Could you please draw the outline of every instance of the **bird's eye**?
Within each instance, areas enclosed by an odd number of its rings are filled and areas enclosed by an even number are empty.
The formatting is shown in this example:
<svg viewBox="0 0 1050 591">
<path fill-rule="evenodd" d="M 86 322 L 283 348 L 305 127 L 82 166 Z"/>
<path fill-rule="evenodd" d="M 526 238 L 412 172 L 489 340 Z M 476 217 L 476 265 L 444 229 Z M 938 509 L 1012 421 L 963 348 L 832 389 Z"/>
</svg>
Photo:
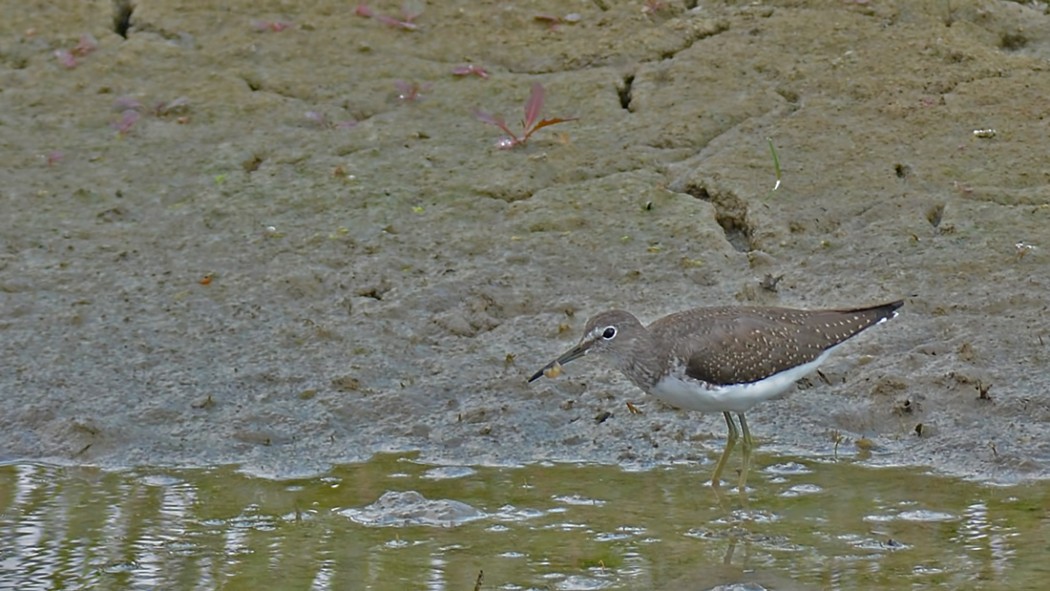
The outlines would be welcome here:
<svg viewBox="0 0 1050 591">
<path fill-rule="evenodd" d="M 610 326 L 605 328 L 602 334 L 602 338 L 606 340 L 610 340 L 614 338 L 617 332 L 615 327 Z"/>
</svg>

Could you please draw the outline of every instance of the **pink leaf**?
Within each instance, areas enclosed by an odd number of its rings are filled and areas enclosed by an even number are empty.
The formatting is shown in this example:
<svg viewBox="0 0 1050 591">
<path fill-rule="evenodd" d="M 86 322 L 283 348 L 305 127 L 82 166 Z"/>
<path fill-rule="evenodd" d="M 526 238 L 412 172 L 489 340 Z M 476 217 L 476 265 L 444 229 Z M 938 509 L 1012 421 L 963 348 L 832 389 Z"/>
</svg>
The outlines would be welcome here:
<svg viewBox="0 0 1050 591">
<path fill-rule="evenodd" d="M 72 69 L 77 67 L 78 63 L 76 60 L 74 55 L 68 50 L 61 49 L 55 51 L 54 55 L 62 66 L 68 69 Z"/>
<path fill-rule="evenodd" d="M 123 111 L 120 121 L 111 125 L 122 136 L 127 135 L 135 124 L 140 119 L 140 114 L 134 110 L 130 109 Z"/>
<path fill-rule="evenodd" d="M 475 113 L 476 118 L 485 123 L 496 126 L 505 132 L 516 139 L 516 135 L 510 130 L 502 117 L 490 114 L 480 110 L 476 110 Z"/>
<path fill-rule="evenodd" d="M 545 94 L 543 86 L 539 83 L 535 83 L 532 87 L 530 95 L 525 105 L 525 117 L 523 121 L 523 127 L 527 134 L 532 129 L 534 124 L 538 118 L 544 104 Z"/>
<path fill-rule="evenodd" d="M 567 122 L 575 121 L 579 119 L 578 117 L 571 117 L 567 118 L 548 118 L 544 119 L 537 123 L 533 129 L 534 131 L 548 126 L 557 124 Z"/>
<path fill-rule="evenodd" d="M 471 64 L 464 65 L 458 66 L 452 70 L 452 74 L 458 76 L 463 76 L 474 75 L 483 79 L 487 79 L 489 75 L 485 68 Z"/>
<path fill-rule="evenodd" d="M 257 20 L 252 23 L 257 32 L 281 32 L 292 27 L 293 23 L 285 21 L 271 21 Z"/>
<path fill-rule="evenodd" d="M 547 24 L 550 30 L 556 30 L 561 23 L 562 19 L 556 16 L 547 14 L 538 14 L 534 16 L 534 20 L 538 22 L 542 22 Z"/>
<path fill-rule="evenodd" d="M 402 30 L 413 31 L 419 28 L 415 23 L 407 20 L 402 20 L 386 15 L 375 15 L 373 18 L 389 26 L 402 29 Z"/>
<path fill-rule="evenodd" d="M 72 54 L 79 57 L 84 57 L 95 51 L 98 46 L 97 40 L 89 33 L 81 36 L 78 43 L 71 51 Z"/>
</svg>

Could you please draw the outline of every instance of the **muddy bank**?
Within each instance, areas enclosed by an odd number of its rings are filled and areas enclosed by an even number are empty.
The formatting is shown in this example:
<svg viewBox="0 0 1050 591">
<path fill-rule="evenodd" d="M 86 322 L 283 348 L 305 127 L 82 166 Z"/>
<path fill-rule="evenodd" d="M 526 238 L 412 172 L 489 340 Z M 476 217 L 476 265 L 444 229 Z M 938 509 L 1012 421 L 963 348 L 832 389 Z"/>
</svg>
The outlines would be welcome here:
<svg viewBox="0 0 1050 591">
<path fill-rule="evenodd" d="M 575 341 L 588 315 L 615 305 L 648 320 L 687 306 L 741 302 L 811 307 L 856 305 L 906 297 L 901 317 L 851 343 L 789 397 L 748 414 L 763 452 L 851 456 L 875 463 L 933 466 L 946 473 L 1003 481 L 1047 477 L 1050 465 L 1050 404 L 1047 400 L 1050 215 L 1047 165 L 1050 21 L 1044 11 L 1012 2 L 896 3 L 801 2 L 666 4 L 651 14 L 638 2 L 581 3 L 571 23 L 535 20 L 537 14 L 563 15 L 563 4 L 430 3 L 407 31 L 322 0 L 292 12 L 246 4 L 219 9 L 139 2 L 124 38 L 115 32 L 110 2 L 79 2 L 4 11 L 1 104 L 5 168 L 0 197 L 0 347 L 3 357 L 0 457 L 118 466 L 240 463 L 263 474 L 290 475 L 369 458 L 375 451 L 419 449 L 427 461 L 475 464 L 568 460 L 646 464 L 711 458 L 725 437 L 720 417 L 681 413 L 649 400 L 605 367 L 581 361 L 557 381 L 525 385 L 526 376 Z M 523 149 L 497 150 L 498 130 L 473 118 L 478 107 L 516 122 L 531 84 L 547 88 L 545 115 L 580 119 L 541 130 Z M 772 138 L 784 169 L 777 191 L 767 138 Z M 487 78 L 452 73 L 468 62 L 486 68 Z M 624 400 L 640 402 L 644 415 L 627 414 Z M 376 3 L 376 12 L 397 14 L 397 3 Z M 766 276 L 781 277 L 774 292 L 761 286 Z"/>
</svg>

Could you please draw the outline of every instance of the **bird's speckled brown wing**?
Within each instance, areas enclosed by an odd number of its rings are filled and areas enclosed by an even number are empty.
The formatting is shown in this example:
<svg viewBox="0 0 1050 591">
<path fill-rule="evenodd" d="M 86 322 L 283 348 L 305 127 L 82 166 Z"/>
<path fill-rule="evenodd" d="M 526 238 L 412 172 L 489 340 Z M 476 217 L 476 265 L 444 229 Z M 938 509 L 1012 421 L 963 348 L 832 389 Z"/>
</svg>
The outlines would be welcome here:
<svg viewBox="0 0 1050 591">
<path fill-rule="evenodd" d="M 849 310 L 800 310 L 781 308 L 699 308 L 678 313 L 653 323 L 649 330 L 662 334 L 666 342 L 673 342 L 676 356 L 686 360 L 685 375 L 708 383 L 722 385 L 754 382 L 784 370 L 816 360 L 821 354 L 882 320 L 892 317 L 902 302 L 893 302 L 885 305 Z"/>
</svg>

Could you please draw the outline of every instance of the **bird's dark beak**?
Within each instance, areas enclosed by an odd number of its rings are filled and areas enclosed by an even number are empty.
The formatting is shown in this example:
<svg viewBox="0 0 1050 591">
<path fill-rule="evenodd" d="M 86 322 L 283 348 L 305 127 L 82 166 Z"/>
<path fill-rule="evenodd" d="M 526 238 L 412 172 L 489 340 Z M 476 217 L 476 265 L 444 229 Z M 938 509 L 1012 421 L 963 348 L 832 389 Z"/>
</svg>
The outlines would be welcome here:
<svg viewBox="0 0 1050 591">
<path fill-rule="evenodd" d="M 528 382 L 530 383 L 545 375 L 551 369 L 568 363 L 587 354 L 588 350 L 594 341 L 583 341 L 557 358 L 546 365 L 529 378 Z"/>
</svg>

